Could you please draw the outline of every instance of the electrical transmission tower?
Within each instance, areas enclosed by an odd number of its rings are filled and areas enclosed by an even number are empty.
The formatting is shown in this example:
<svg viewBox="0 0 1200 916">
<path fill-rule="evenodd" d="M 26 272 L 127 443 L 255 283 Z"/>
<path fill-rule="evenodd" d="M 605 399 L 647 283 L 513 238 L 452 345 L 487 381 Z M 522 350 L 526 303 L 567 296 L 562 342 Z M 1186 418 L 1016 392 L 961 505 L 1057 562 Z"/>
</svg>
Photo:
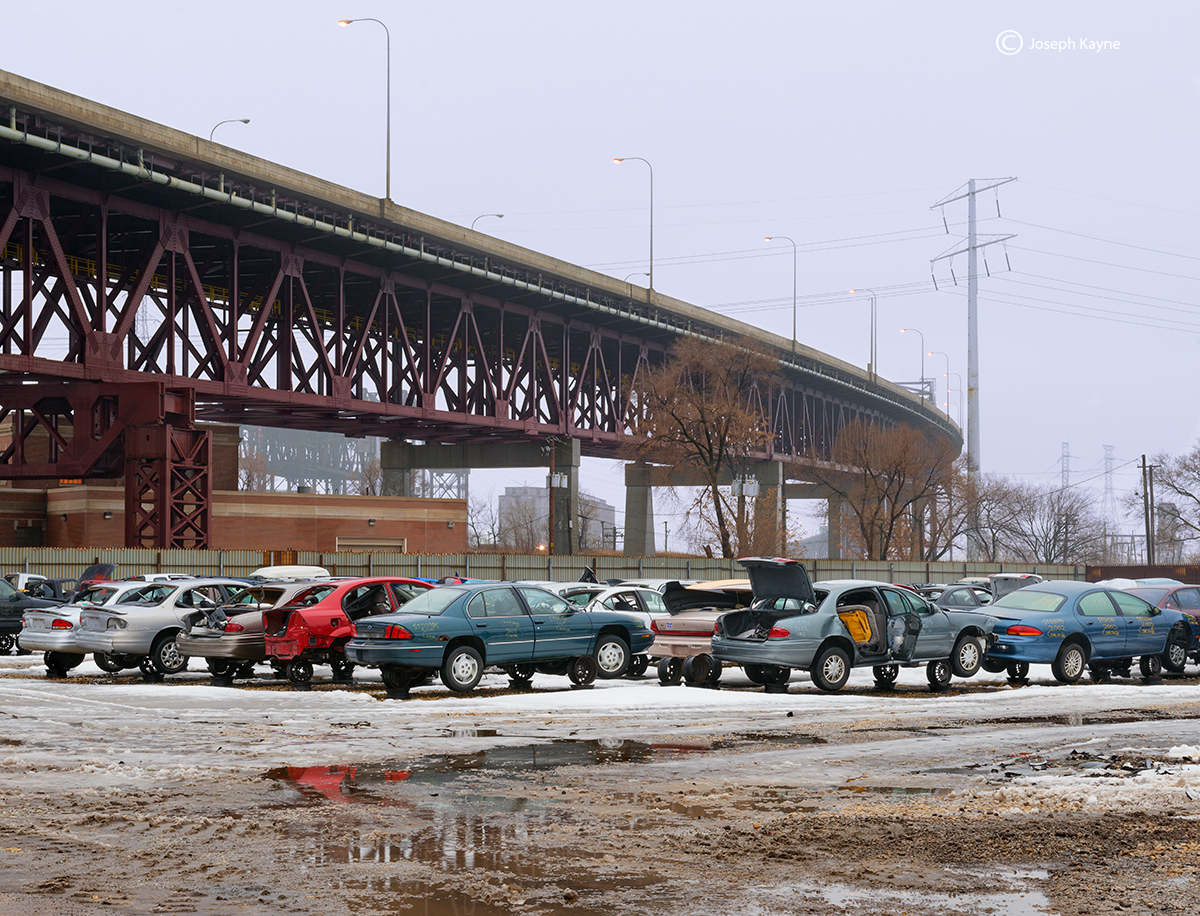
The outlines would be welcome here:
<svg viewBox="0 0 1200 916">
<path fill-rule="evenodd" d="M 1065 491 L 1070 485 L 1070 465 L 1069 442 L 1062 442 L 1061 473 L 1061 486 Z"/>
<path fill-rule="evenodd" d="M 1117 558 L 1119 550 L 1119 540 L 1120 536 L 1117 531 L 1118 513 L 1113 482 L 1113 474 L 1115 467 L 1114 446 L 1104 445 L 1104 487 L 1101 508 L 1101 515 L 1103 523 L 1106 558 L 1111 562 Z"/>
</svg>

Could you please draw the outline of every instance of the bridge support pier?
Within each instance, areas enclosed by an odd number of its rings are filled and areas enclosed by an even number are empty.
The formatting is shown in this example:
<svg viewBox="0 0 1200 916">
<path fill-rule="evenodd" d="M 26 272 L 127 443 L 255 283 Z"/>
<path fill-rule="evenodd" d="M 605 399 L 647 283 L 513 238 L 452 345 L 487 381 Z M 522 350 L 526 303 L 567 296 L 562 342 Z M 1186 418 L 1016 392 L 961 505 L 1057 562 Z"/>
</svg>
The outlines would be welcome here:
<svg viewBox="0 0 1200 916">
<path fill-rule="evenodd" d="M 639 463 L 627 465 L 625 470 L 626 490 L 626 504 L 624 546 L 623 555 L 651 557 L 656 555 L 653 504 L 653 490 L 655 477 L 669 469 Z"/>
<path fill-rule="evenodd" d="M 826 499 L 828 511 L 827 538 L 827 559 L 842 559 L 842 523 L 843 502 L 841 498 L 826 486 L 820 484 L 804 483 L 788 483 L 784 489 L 787 499 Z"/>
<path fill-rule="evenodd" d="M 575 551 L 576 526 L 581 452 L 579 440 L 550 439 L 546 442 L 447 444 L 417 444 L 399 441 L 382 442 L 380 455 L 383 495 L 411 495 L 411 470 L 444 470 L 468 468 L 521 468 L 544 467 L 548 469 L 546 517 L 550 551 L 558 555 L 573 555 Z"/>
</svg>

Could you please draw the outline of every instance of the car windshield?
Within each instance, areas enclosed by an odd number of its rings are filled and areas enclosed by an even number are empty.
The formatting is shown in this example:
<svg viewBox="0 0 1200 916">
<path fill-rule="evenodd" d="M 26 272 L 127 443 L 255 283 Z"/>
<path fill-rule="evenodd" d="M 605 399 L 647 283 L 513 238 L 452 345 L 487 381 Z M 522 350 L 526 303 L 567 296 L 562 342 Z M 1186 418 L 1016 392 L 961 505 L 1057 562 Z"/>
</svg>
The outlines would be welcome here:
<svg viewBox="0 0 1200 916">
<path fill-rule="evenodd" d="M 292 606 L 310 607 L 317 604 L 335 590 L 336 586 L 332 585 L 322 585 L 313 587 L 301 592 L 292 598 L 288 603 Z"/>
<path fill-rule="evenodd" d="M 80 604 L 103 605 L 110 601 L 119 590 L 113 586 L 88 586 L 81 590 L 75 597 L 71 604 Z"/>
<path fill-rule="evenodd" d="M 1161 600 L 1166 596 L 1169 590 L 1168 588 L 1137 588 L 1128 590 L 1130 593 L 1140 597 L 1153 605 L 1158 605 Z"/>
<path fill-rule="evenodd" d="M 6 581 L 0 579 L 0 599 L 11 599 L 20 596 L 16 589 Z"/>
<path fill-rule="evenodd" d="M 992 604 L 991 608 L 999 608 L 1050 613 L 1057 611 L 1066 601 L 1065 596 L 1048 592 L 1036 590 L 1030 586 L 1010 593 Z"/>
<path fill-rule="evenodd" d="M 433 588 L 416 596 L 405 604 L 399 613 L 428 615 L 435 616 L 439 615 L 451 604 L 466 593 L 464 589 L 444 586 Z"/>
</svg>

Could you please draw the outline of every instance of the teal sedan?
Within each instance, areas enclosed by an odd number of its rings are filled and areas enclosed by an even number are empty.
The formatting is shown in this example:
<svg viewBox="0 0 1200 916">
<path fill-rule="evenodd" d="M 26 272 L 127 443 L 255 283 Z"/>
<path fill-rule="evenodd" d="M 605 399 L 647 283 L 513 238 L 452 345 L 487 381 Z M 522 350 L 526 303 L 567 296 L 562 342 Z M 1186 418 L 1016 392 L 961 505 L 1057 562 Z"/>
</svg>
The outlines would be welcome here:
<svg viewBox="0 0 1200 916">
<path fill-rule="evenodd" d="M 609 677 L 621 677 L 633 656 L 647 651 L 655 635 L 636 618 L 616 612 L 587 611 L 539 587 L 512 583 L 492 582 L 435 588 L 410 600 L 399 613 L 371 617 L 356 622 L 356 636 L 345 645 L 346 660 L 357 664 L 379 667 L 386 687 L 402 691 L 436 671 L 450 690 L 465 694 L 476 687 L 486 666 L 501 666 L 516 684 L 528 684 L 534 673 L 567 674 L 575 684 L 591 683 L 600 671 Z"/>
<path fill-rule="evenodd" d="M 1022 588 L 989 605 L 987 613 L 994 618 L 993 641 L 987 650 L 984 666 L 993 671 L 1007 670 L 1011 677 L 1024 677 L 1030 664 L 1051 664 L 1054 677 L 1062 683 L 1077 683 L 1088 669 L 1096 681 L 1112 673 L 1129 674 L 1135 657 L 1145 678 L 1157 675 L 1164 663 L 1172 670 L 1180 670 L 1192 635 L 1185 615 L 1178 611 L 1156 608 L 1143 599 L 1125 591 L 1084 582 L 1048 581 Z"/>
</svg>

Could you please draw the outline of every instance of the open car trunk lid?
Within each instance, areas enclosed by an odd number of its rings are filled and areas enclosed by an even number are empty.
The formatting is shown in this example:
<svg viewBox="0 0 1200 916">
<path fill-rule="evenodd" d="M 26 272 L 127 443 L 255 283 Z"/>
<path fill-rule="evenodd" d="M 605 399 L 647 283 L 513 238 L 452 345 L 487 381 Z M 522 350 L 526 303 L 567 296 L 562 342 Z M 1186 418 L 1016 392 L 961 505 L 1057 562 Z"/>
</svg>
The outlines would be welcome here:
<svg viewBox="0 0 1200 916">
<path fill-rule="evenodd" d="M 739 562 L 747 571 L 752 586 L 755 603 L 780 598 L 796 598 L 802 603 L 817 604 L 816 597 L 807 569 L 797 561 L 784 558 L 764 558 L 755 557 L 739 559 Z"/>
<path fill-rule="evenodd" d="M 707 608 L 718 609 L 733 609 L 739 606 L 737 595 L 728 592 L 703 590 L 686 587 L 677 581 L 672 581 L 665 585 L 662 592 L 663 601 L 669 613 L 673 615 L 683 611 Z"/>
</svg>

